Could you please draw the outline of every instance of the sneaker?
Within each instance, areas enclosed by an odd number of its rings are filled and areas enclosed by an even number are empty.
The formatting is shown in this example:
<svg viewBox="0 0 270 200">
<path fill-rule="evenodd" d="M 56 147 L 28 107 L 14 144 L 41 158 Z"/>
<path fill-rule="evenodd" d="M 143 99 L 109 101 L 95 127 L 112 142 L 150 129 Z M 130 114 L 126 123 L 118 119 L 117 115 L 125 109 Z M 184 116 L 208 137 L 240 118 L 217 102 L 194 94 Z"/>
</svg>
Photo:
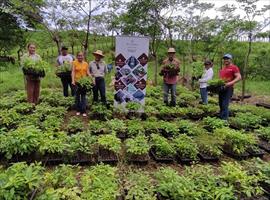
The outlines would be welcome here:
<svg viewBox="0 0 270 200">
<path fill-rule="evenodd" d="M 88 115 L 85 113 L 83 113 L 82 116 L 85 117 Z"/>
<path fill-rule="evenodd" d="M 79 116 L 80 114 L 80 112 L 77 112 L 76 115 Z"/>
</svg>

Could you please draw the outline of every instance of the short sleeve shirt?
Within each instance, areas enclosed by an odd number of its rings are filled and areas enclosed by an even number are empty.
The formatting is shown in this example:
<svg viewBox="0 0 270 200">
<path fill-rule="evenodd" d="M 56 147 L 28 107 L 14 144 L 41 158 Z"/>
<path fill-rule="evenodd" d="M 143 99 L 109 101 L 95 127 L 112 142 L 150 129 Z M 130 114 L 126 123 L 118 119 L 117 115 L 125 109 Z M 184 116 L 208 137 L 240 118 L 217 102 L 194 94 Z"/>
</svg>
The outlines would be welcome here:
<svg viewBox="0 0 270 200">
<path fill-rule="evenodd" d="M 76 82 L 83 77 L 87 76 L 88 67 L 88 63 L 84 61 L 82 62 L 80 62 L 76 59 L 77 60 L 73 61 L 73 66 L 75 69 L 75 80 Z"/>
<path fill-rule="evenodd" d="M 93 61 L 92 62 L 91 61 L 89 65 L 90 73 L 91 73 L 93 77 L 104 77 L 107 72 L 107 67 L 104 61 L 98 61 L 100 62 Z"/>
<path fill-rule="evenodd" d="M 74 60 L 72 55 L 68 54 L 66 56 L 60 55 L 59 55 L 57 59 L 57 63 L 60 65 L 63 65 L 65 62 L 72 63 L 73 59 Z"/>
<path fill-rule="evenodd" d="M 239 68 L 235 65 L 229 65 L 231 66 L 224 67 L 220 70 L 219 75 L 220 78 L 226 82 L 230 82 L 231 81 L 235 78 L 235 74 L 237 73 L 241 73 L 240 72 Z"/>
</svg>

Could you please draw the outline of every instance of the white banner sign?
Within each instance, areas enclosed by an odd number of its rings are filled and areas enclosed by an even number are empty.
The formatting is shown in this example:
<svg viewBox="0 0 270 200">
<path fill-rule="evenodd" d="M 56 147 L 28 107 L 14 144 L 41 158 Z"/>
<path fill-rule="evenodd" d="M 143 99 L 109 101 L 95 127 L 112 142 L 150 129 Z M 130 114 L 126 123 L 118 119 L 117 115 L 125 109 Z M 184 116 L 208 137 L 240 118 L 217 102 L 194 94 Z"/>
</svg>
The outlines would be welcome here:
<svg viewBox="0 0 270 200">
<path fill-rule="evenodd" d="M 115 86 L 114 104 L 115 106 L 122 105 L 124 106 L 128 101 L 134 101 L 144 105 L 145 101 L 147 75 L 148 52 L 149 50 L 149 38 L 145 37 L 138 37 L 120 36 L 116 38 L 116 47 L 115 62 L 116 68 L 115 83 L 114 88 Z"/>
</svg>

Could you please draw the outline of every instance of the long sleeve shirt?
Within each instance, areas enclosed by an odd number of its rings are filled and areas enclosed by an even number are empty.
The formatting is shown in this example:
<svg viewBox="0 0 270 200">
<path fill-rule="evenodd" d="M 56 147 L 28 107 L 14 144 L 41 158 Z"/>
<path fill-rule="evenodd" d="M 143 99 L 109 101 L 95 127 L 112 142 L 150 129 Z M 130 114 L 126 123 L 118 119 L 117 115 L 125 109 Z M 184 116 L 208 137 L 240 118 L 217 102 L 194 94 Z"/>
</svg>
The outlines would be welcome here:
<svg viewBox="0 0 270 200">
<path fill-rule="evenodd" d="M 201 78 L 200 80 L 199 78 L 200 88 L 206 88 L 208 86 L 207 82 L 212 79 L 214 74 L 213 71 L 212 67 L 208 68 L 210 69 L 205 69 L 203 74 Z"/>
<path fill-rule="evenodd" d="M 178 74 L 180 70 L 180 61 L 176 58 L 174 58 L 173 61 L 171 61 L 168 59 L 164 60 L 162 64 L 162 69 L 161 71 L 163 75 L 163 79 L 164 83 L 169 84 L 176 84 L 178 80 Z M 169 75 L 168 71 L 169 70 L 165 68 L 169 65 L 173 65 L 174 66 L 174 70 L 178 73 L 176 73 L 173 75 Z"/>
</svg>

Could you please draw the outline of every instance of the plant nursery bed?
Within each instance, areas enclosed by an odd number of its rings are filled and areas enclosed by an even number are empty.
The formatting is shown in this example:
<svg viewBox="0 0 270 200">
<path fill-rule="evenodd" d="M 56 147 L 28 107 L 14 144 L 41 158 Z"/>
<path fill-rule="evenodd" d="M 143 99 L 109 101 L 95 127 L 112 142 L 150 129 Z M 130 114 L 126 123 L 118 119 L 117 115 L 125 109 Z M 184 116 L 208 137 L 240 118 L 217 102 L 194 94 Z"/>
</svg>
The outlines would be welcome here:
<svg viewBox="0 0 270 200">
<path fill-rule="evenodd" d="M 35 153 L 31 153 L 29 154 L 22 154 L 24 155 L 17 154 L 13 155 L 11 159 L 8 161 L 9 163 L 18 162 L 25 162 L 30 163 L 35 161 L 36 160 L 36 156 Z"/>
<path fill-rule="evenodd" d="M 238 160 L 243 160 L 249 158 L 249 156 L 250 156 L 248 152 L 242 153 L 243 154 L 238 154 L 234 153 L 231 149 L 225 147 L 221 149 L 224 153 L 230 157 L 231 157 Z"/>
<path fill-rule="evenodd" d="M 114 164 L 118 162 L 118 158 L 116 154 L 117 153 L 113 153 L 115 152 L 102 148 L 99 148 L 98 161 L 98 162 L 102 162 L 108 164 Z"/>
<path fill-rule="evenodd" d="M 256 106 L 260 107 L 264 107 L 265 108 L 270 109 L 270 104 L 266 103 L 256 103 Z"/>
<path fill-rule="evenodd" d="M 96 157 L 98 156 L 84 153 L 80 152 L 78 152 L 72 156 L 69 162 L 71 164 L 87 164 L 96 163 L 97 159 Z"/>
<path fill-rule="evenodd" d="M 202 153 L 199 153 L 198 156 L 201 160 L 201 161 L 206 162 L 218 162 L 219 161 L 219 157 L 216 157 Z"/>
<path fill-rule="evenodd" d="M 260 140 L 259 145 L 260 148 L 265 150 L 266 151 L 270 153 L 270 143 L 266 142 L 267 141 Z"/>
<path fill-rule="evenodd" d="M 264 195 L 263 196 L 259 195 L 261 196 L 249 197 L 245 197 L 241 198 L 240 196 L 239 200 L 269 200 L 269 197 L 268 197 Z"/>
<path fill-rule="evenodd" d="M 165 157 L 161 157 L 157 155 L 156 156 L 156 152 L 154 148 L 151 148 L 150 150 L 150 154 L 153 159 L 157 162 L 164 163 L 172 163 L 174 159 L 172 159 L 174 158 L 169 156 Z"/>
<path fill-rule="evenodd" d="M 55 165 L 60 164 L 64 162 L 63 155 L 59 154 L 46 154 L 40 158 L 41 162 L 45 164 L 46 165 Z"/>
<path fill-rule="evenodd" d="M 246 151 L 250 154 L 250 157 L 256 157 L 263 158 L 263 157 L 266 153 L 264 150 L 258 149 L 255 150 L 251 148 Z"/>
<path fill-rule="evenodd" d="M 178 155 L 176 157 L 176 161 L 180 164 L 187 165 L 191 165 L 195 162 L 198 162 L 198 159 L 194 159 L 196 160 L 189 158 L 183 158 Z"/>
<path fill-rule="evenodd" d="M 132 154 L 128 154 L 127 159 L 129 163 L 135 164 L 144 165 L 148 164 L 148 162 L 150 158 L 148 154 L 138 155 Z"/>
</svg>

